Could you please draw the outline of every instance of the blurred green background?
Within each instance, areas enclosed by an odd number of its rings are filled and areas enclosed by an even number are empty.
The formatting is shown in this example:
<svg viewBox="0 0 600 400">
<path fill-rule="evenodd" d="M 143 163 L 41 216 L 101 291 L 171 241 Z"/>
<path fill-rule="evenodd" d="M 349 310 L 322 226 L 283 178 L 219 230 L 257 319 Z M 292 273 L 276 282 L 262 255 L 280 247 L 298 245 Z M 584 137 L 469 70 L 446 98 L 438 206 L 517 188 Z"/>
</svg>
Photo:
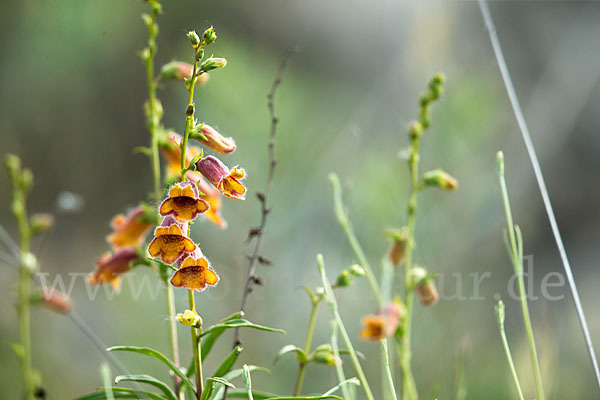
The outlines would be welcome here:
<svg viewBox="0 0 600 400">
<path fill-rule="evenodd" d="M 507 331 L 528 398 L 535 396 L 518 302 L 509 298 L 507 286 L 512 270 L 502 242 L 503 212 L 495 169 L 495 152 L 504 149 L 508 182 L 516 221 L 523 230 L 526 254 L 534 258 L 533 295 L 540 297 L 530 304 L 549 399 L 597 398 L 598 391 L 567 287 L 550 289 L 559 302 L 541 298 L 540 285 L 546 273 L 563 271 L 536 184 L 498 70 L 476 1 L 276 1 L 272 0 L 203 2 L 165 0 L 160 25 L 158 64 L 191 57 L 186 31 L 215 25 L 219 38 L 211 51 L 228 59 L 228 67 L 212 73 L 210 82 L 196 92 L 199 118 L 237 140 L 238 150 L 223 161 L 247 168 L 248 201 L 224 200 L 223 213 L 230 227 L 223 231 L 206 222 L 195 225 L 194 235 L 220 275 L 222 283 L 197 297 L 205 323 L 210 324 L 238 309 L 251 248 L 244 243 L 249 228 L 259 223 L 259 205 L 254 194 L 265 186 L 269 121 L 265 98 L 284 52 L 298 45 L 275 101 L 281 122 L 277 139 L 277 165 L 270 218 L 263 253 L 274 265 L 258 269 L 266 284 L 251 293 L 247 315 L 250 320 L 287 330 L 288 336 L 243 330 L 244 362 L 270 367 L 277 352 L 284 344 L 303 345 L 310 305 L 299 285 L 319 285 L 314 256 L 323 252 L 331 279 L 355 261 L 333 214 L 328 172 L 336 171 L 343 181 L 347 205 L 359 237 L 375 266 L 388 247 L 383 230 L 404 225 L 408 170 L 399 154 L 407 144 L 406 127 L 416 114 L 418 97 L 431 74 L 442 71 L 448 76 L 444 100 L 435 106 L 433 128 L 422 140 L 422 169 L 445 168 L 461 181 L 458 193 L 424 192 L 419 212 L 417 261 L 442 275 L 440 290 L 447 297 L 432 309 L 417 306 L 415 318 L 414 371 L 423 398 L 438 390 L 440 399 L 454 399 L 455 383 L 463 367 L 468 399 L 502 399 L 515 397 L 493 313 L 494 294 L 500 294 L 507 304 Z M 84 278 L 93 268 L 94 259 L 107 250 L 110 217 L 139 203 L 151 189 L 151 173 L 146 156 L 133 154 L 133 147 L 149 143 L 142 108 L 146 95 L 144 69 L 136 52 L 145 46 L 146 30 L 139 16 L 147 8 L 142 1 L 23 1 L 4 1 L 0 6 L 0 149 L 20 155 L 37 177 L 29 209 L 56 213 L 58 223 L 52 233 L 34 243 L 45 272 L 73 283 L 74 310 L 107 345 L 147 345 L 168 352 L 166 311 L 161 288 L 154 300 L 144 291 L 138 300 L 125 280 L 122 292 L 110 300 L 103 288 L 90 300 Z M 537 148 L 596 345 L 600 345 L 598 238 L 600 234 L 598 159 L 600 148 L 598 109 L 600 104 L 599 2 L 494 1 L 491 6 L 505 54 Z M 101 386 L 99 367 L 105 360 L 69 319 L 42 309 L 33 311 L 33 359 L 51 399 L 68 399 Z M 19 399 L 21 383 L 18 361 L 7 342 L 18 340 L 14 285 L 17 271 L 4 264 L 0 270 L 0 398 Z M 365 367 L 375 392 L 380 393 L 379 346 L 358 340 L 361 318 L 376 307 L 365 280 L 360 280 L 351 288 L 338 293 L 342 314 L 358 349 L 367 355 Z M 297 364 L 291 356 L 279 362 L 270 375 L 254 374 L 256 388 L 284 394 L 291 393 L 297 372 Z M 165 109 L 164 125 L 183 131 L 186 94 L 182 83 L 167 83 L 158 91 Z M 304 393 L 321 392 L 337 383 L 334 369 L 316 364 L 309 368 Z M 134 355 L 117 354 L 129 372 L 168 377 L 158 362 Z M 16 238 L 16 227 L 9 214 L 10 188 L 5 174 L 0 174 L 0 223 Z M 85 204 L 79 212 L 63 212 L 56 201 L 65 191 L 79 195 Z M 460 283 L 463 295 L 473 297 L 473 273 L 492 273 L 480 286 L 481 301 L 452 299 Z M 211 372 L 232 344 L 229 333 L 205 362 Z M 323 306 L 314 344 L 327 342 L 330 312 Z M 133 280 L 146 279 L 156 290 L 158 282 L 148 269 L 132 271 Z M 180 327 L 184 359 L 189 359 L 188 331 Z M 177 289 L 177 309 L 182 312 L 188 303 L 184 292 Z M 353 375 L 350 363 L 346 363 L 347 376 Z"/>
</svg>

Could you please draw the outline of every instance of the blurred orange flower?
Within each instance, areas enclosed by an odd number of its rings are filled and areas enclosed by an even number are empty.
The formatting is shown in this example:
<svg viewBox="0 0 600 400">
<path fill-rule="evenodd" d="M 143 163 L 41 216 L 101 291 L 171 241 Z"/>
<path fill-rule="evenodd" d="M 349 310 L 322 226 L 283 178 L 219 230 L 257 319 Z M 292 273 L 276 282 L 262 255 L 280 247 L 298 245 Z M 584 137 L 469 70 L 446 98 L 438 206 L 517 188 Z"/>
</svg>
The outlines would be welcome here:
<svg viewBox="0 0 600 400">
<path fill-rule="evenodd" d="M 130 270 L 132 266 L 131 263 L 139 257 L 135 247 L 129 246 L 118 249 L 113 255 L 109 251 L 97 259 L 95 263 L 98 269 L 88 276 L 88 281 L 92 284 L 96 285 L 97 284 L 112 283 L 117 291 L 120 287 L 120 275 Z"/>
<path fill-rule="evenodd" d="M 183 139 L 181 135 L 171 131 L 168 134 L 168 140 L 161 144 L 161 151 L 167 163 L 167 171 L 169 176 L 179 176 L 181 169 L 181 155 L 180 144 Z M 202 149 L 200 147 L 188 145 L 186 149 L 186 157 L 185 161 L 186 167 L 190 163 L 195 156 L 201 153 Z M 202 175 L 196 171 L 187 171 L 186 176 L 192 181 L 197 181 Z"/>
<path fill-rule="evenodd" d="M 116 215 L 111 222 L 114 232 L 107 236 L 107 241 L 112 245 L 114 250 L 117 250 L 123 247 L 130 246 L 140 246 L 144 241 L 146 236 L 152 225 L 151 223 L 144 219 L 146 212 L 141 206 L 135 208 L 126 216 L 122 214 Z"/>
<path fill-rule="evenodd" d="M 177 184 L 170 188 L 169 197 L 163 201 L 159 208 L 159 211 L 162 216 L 172 215 L 177 222 L 185 222 L 194 220 L 198 214 L 206 212 L 209 208 L 208 203 L 199 197 L 198 189 L 194 183 L 188 181 Z"/>
<path fill-rule="evenodd" d="M 394 334 L 400 322 L 400 319 L 404 316 L 405 312 L 403 305 L 394 302 L 390 302 L 376 314 L 372 315 L 368 315 L 362 320 L 363 328 L 360 335 L 362 339 L 377 341 Z"/>
<path fill-rule="evenodd" d="M 227 228 L 227 223 L 221 214 L 221 196 L 220 192 L 207 183 L 204 179 L 200 178 L 197 182 L 198 188 L 203 194 L 202 199 L 208 203 L 210 207 L 203 215 L 216 225 L 222 228 Z"/>
<path fill-rule="evenodd" d="M 168 264 L 172 264 L 184 255 L 184 253 L 189 253 L 195 250 L 196 246 L 193 241 L 184 235 L 182 228 L 173 217 L 167 215 L 160 227 L 156 227 L 154 234 L 155 236 L 148 248 L 148 253 L 153 257 L 160 257 L 162 261 Z"/>
<path fill-rule="evenodd" d="M 180 287 L 184 287 L 190 290 L 201 291 L 205 290 L 208 286 L 215 286 L 219 280 L 219 278 L 215 272 L 211 269 L 207 259 L 202 256 L 196 258 L 192 256 L 188 256 L 182 263 L 180 268 L 173 276 L 170 281 L 173 286 Z"/>
</svg>

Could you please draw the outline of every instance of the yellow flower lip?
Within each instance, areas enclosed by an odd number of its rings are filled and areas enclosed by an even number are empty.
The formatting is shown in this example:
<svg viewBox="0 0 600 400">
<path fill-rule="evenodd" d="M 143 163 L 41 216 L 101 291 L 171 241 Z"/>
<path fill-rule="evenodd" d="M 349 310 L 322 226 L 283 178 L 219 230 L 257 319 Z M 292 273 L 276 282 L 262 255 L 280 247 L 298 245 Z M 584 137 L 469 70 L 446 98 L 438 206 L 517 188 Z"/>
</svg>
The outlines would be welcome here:
<svg viewBox="0 0 600 400">
<path fill-rule="evenodd" d="M 196 164 L 198 171 L 216 188 L 224 195 L 227 197 L 235 199 L 244 200 L 245 198 L 246 188 L 238 181 L 245 177 L 245 173 L 243 169 L 235 167 L 230 171 L 218 158 L 212 156 L 208 156 L 199 160 Z"/>
<path fill-rule="evenodd" d="M 194 220 L 197 216 L 199 214 L 206 212 L 209 208 L 209 204 L 205 201 L 199 198 L 199 194 L 196 185 L 190 182 L 184 182 L 174 185 L 169 191 L 169 197 L 163 201 L 159 208 L 159 211 L 162 216 L 166 216 L 170 215 L 178 222 L 185 222 Z"/>
<path fill-rule="evenodd" d="M 218 275 L 211 269 L 207 259 L 203 257 L 197 258 L 190 256 L 188 256 L 183 262 L 180 268 L 173 276 L 170 281 L 173 286 L 178 287 L 183 287 L 189 290 L 199 291 L 203 291 L 210 286 L 214 286 L 218 283 L 219 279 Z"/>
<path fill-rule="evenodd" d="M 184 235 L 182 229 L 172 216 L 167 216 L 164 220 L 162 226 L 156 228 L 154 234 L 155 236 L 148 248 L 148 253 L 153 257 L 160 257 L 162 261 L 168 264 L 172 264 L 182 257 L 186 253 L 190 253 L 196 249 L 195 243 L 190 239 Z"/>
</svg>

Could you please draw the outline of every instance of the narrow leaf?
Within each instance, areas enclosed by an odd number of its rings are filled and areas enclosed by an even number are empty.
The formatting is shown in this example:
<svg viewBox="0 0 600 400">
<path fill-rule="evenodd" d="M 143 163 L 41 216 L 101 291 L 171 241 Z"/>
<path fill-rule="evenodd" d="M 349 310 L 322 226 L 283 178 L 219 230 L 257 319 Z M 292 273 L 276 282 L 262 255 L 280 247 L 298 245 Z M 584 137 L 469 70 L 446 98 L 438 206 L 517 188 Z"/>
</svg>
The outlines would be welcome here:
<svg viewBox="0 0 600 400">
<path fill-rule="evenodd" d="M 236 319 L 220 323 L 209 328 L 201 334 L 201 337 L 207 335 L 216 330 L 246 327 L 264 331 L 281 333 L 286 334 L 284 330 L 273 328 L 268 327 L 253 323 L 244 319 Z"/>
<path fill-rule="evenodd" d="M 252 386 L 251 379 L 250 370 L 247 364 L 243 364 L 243 373 L 242 375 L 244 383 L 245 384 L 248 395 L 248 399 L 251 400 L 255 400 L 253 399 L 252 390 Z"/>
<path fill-rule="evenodd" d="M 169 386 L 163 382 L 149 375 L 120 375 L 115 378 L 115 385 L 123 381 L 132 381 L 149 384 L 154 386 L 164 393 L 165 397 L 170 400 L 177 400 L 177 396 Z"/>
<path fill-rule="evenodd" d="M 213 377 L 221 377 L 228 373 L 234 364 L 243 349 L 239 346 L 237 346 L 223 361 L 217 369 L 213 375 Z"/>
<path fill-rule="evenodd" d="M 124 351 L 133 352 L 150 356 L 156 358 L 161 361 L 171 369 L 177 376 L 181 378 L 183 382 L 192 388 L 196 388 L 191 381 L 174 363 L 161 353 L 153 349 L 147 347 L 127 346 L 115 346 L 107 349 L 108 352 L 117 351 Z"/>
<path fill-rule="evenodd" d="M 306 363 L 307 361 L 307 356 L 304 351 L 300 348 L 294 345 L 289 344 L 283 347 L 278 353 L 273 363 L 274 366 L 280 358 L 281 357 L 289 353 L 294 352 L 295 352 L 297 357 L 298 361 L 302 363 Z"/>
<path fill-rule="evenodd" d="M 207 357 L 216 341 L 225 330 L 225 328 L 215 329 L 214 330 L 212 325 L 209 329 L 211 332 L 205 335 L 202 340 L 201 347 L 201 352 L 203 360 Z M 244 315 L 244 313 L 240 311 L 233 314 L 220 321 L 219 324 L 225 323 L 225 322 L 242 318 Z M 188 373 L 190 377 L 194 370 L 193 360 L 189 369 L 188 367 Z"/>
</svg>

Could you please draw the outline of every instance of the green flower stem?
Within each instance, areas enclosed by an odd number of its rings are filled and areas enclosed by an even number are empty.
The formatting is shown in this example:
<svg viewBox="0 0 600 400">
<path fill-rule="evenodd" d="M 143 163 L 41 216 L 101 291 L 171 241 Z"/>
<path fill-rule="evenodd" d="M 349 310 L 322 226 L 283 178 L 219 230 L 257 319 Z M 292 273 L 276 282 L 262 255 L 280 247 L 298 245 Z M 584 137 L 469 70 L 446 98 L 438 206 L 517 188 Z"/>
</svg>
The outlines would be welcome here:
<svg viewBox="0 0 600 400">
<path fill-rule="evenodd" d="M 320 273 L 325 293 L 325 299 L 331 310 L 338 328 L 347 347 L 352 361 L 363 389 L 368 400 L 374 400 L 374 398 L 367 380 L 361 366 L 355 350 L 354 349 L 352 342 L 346 330 L 338 310 L 338 306 L 330 283 L 326 276 L 323 258 L 320 253 L 317 257 L 317 263 Z"/>
<path fill-rule="evenodd" d="M 312 302 L 312 309 L 309 322 L 306 339 L 305 345 L 304 352 L 307 356 L 310 353 L 312 340 L 316 323 L 316 318 L 317 318 L 319 306 L 321 301 L 321 297 L 319 297 L 318 300 Z M 305 362 L 301 362 L 298 376 L 294 392 L 294 396 L 299 396 L 302 386 L 306 369 L 307 363 Z"/>
<path fill-rule="evenodd" d="M 382 339 L 380 343 L 381 347 L 382 362 L 384 367 L 383 369 L 384 377 L 384 384 L 388 385 L 383 388 L 387 387 L 389 395 L 388 394 L 384 395 L 384 399 L 388 399 L 397 400 L 393 377 L 390 367 L 389 356 L 388 344 L 387 339 Z M 384 389 L 384 393 L 386 392 Z"/>
<path fill-rule="evenodd" d="M 158 112 L 158 103 L 156 93 L 157 87 L 154 74 L 154 60 L 157 49 L 156 38 L 158 34 L 158 26 L 156 21 L 159 13 L 159 8 L 153 7 L 153 11 L 147 22 L 149 33 L 149 37 L 147 47 L 143 53 L 146 66 L 146 75 L 148 90 L 148 98 L 147 117 L 148 127 L 151 137 L 151 166 L 153 174 L 154 192 L 155 201 L 159 202 L 162 196 L 161 181 L 158 129 L 160 125 L 160 116 Z"/>
<path fill-rule="evenodd" d="M 376 298 L 378 305 L 382 307 L 383 303 L 382 294 L 372 269 L 359 242 L 354 232 L 353 228 L 344 208 L 342 197 L 341 186 L 339 178 L 336 174 L 332 173 L 328 176 L 332 185 L 334 201 L 334 208 L 339 224 L 343 230 L 361 266 L 365 271 L 367 279 Z"/>
<path fill-rule="evenodd" d="M 505 212 L 506 217 L 511 260 L 513 264 L 514 270 L 517 276 L 521 308 L 528 341 L 532 366 L 534 373 L 537 397 L 538 400 L 543 400 L 545 399 L 535 341 L 528 306 L 524 281 L 522 259 L 522 243 L 518 226 L 514 227 L 504 173 L 504 164 L 502 152 L 499 152 L 497 157 L 498 163 L 498 172 Z M 517 246 L 517 240 L 514 233 L 517 232 L 519 239 L 519 243 Z"/>
<path fill-rule="evenodd" d="M 417 399 L 418 396 L 411 366 L 411 327 L 414 298 L 414 289 L 411 280 L 411 272 L 413 265 L 413 253 L 415 245 L 415 241 L 414 237 L 416 222 L 417 198 L 419 179 L 418 165 L 419 161 L 419 136 L 412 138 L 412 144 L 409 162 L 410 176 L 410 194 L 408 206 L 408 236 L 405 255 L 405 271 L 404 278 L 406 315 L 404 321 L 404 336 L 402 342 L 402 347 L 401 366 L 403 374 L 403 395 L 405 399 L 410 400 Z"/>
<path fill-rule="evenodd" d="M 505 314 L 504 313 L 504 305 L 501 300 L 496 307 L 496 313 L 498 326 L 506 356 L 514 383 L 518 394 L 519 400 L 524 400 L 524 396 L 520 385 L 514 362 L 512 356 L 507 338 L 505 330 L 504 321 Z"/>
<path fill-rule="evenodd" d="M 384 399 L 390 398 L 394 400 L 397 400 L 395 386 L 393 380 L 393 373 L 392 369 L 393 365 L 389 361 L 389 352 L 387 339 L 380 340 L 381 352 L 382 374 L 382 384 Z M 394 278 L 394 269 L 388 257 L 384 257 L 382 261 L 381 287 L 383 300 L 385 304 L 392 301 L 392 289 Z"/>
<path fill-rule="evenodd" d="M 158 132 L 160 125 L 159 103 L 156 94 L 157 85 L 154 73 L 154 61 L 157 49 L 156 38 L 158 34 L 158 28 L 157 19 L 159 14 L 160 6 L 156 0 L 153 6 L 153 11 L 149 17 L 148 26 L 149 37 L 147 47 L 143 57 L 146 67 L 146 75 L 148 91 L 147 123 L 151 138 L 151 167 L 153 176 L 154 200 L 159 204 L 162 198 L 162 186 L 160 166 L 159 143 L 159 137 Z M 165 293 L 169 325 L 169 340 L 172 359 L 175 365 L 179 366 L 179 351 L 177 331 L 175 316 L 175 306 L 173 289 L 168 281 L 165 281 Z M 176 389 L 178 386 L 178 379 L 174 375 L 173 379 Z"/>
<path fill-rule="evenodd" d="M 342 200 L 341 187 L 338 176 L 331 173 L 329 177 L 333 187 L 334 203 L 335 212 L 339 223 L 345 233 L 350 244 L 361 266 L 365 271 L 368 281 L 380 307 L 384 306 L 384 301 L 388 301 L 391 299 L 383 297 L 382 290 L 378 284 L 372 269 L 358 240 L 348 217 L 344 209 Z M 388 360 L 387 343 L 385 339 L 380 345 L 386 349 L 385 357 L 382 357 L 382 369 L 384 372 L 384 381 L 388 383 L 384 387 L 384 392 L 386 387 L 392 387 L 392 395 L 395 400 L 396 397 L 390 365 Z M 389 268 L 384 274 L 382 285 L 385 296 L 391 296 L 391 289 L 393 278 L 393 269 Z M 382 347 L 382 356 L 384 351 Z"/>
<path fill-rule="evenodd" d="M 354 387 L 350 387 L 346 382 L 346 378 L 344 374 L 343 366 L 339 363 L 336 363 L 335 367 L 341 387 L 342 393 L 345 400 L 355 400 L 355 392 Z M 337 330 L 338 330 L 336 321 L 332 320 L 330 323 L 330 339 L 334 356 L 339 360 L 340 356 L 339 348 L 337 338 Z"/>
<path fill-rule="evenodd" d="M 411 126 L 409 135 L 411 144 L 408 162 L 410 177 L 409 200 L 407 209 L 408 219 L 408 230 L 405 257 L 405 271 L 404 278 L 406 315 L 404 321 L 404 336 L 402 342 L 401 366 L 403 374 L 403 397 L 407 400 L 415 400 L 419 398 L 411 367 L 411 329 L 414 298 L 414 285 L 411 274 L 413 267 L 413 255 L 415 247 L 415 232 L 418 194 L 422 187 L 419 176 L 419 164 L 420 158 L 419 151 L 420 139 L 424 131 L 428 129 L 431 123 L 430 108 L 434 101 L 438 100 L 443 91 L 443 85 L 445 78 L 442 74 L 436 74 L 429 82 L 427 92 L 421 96 L 418 117 L 418 122 L 414 122 Z"/>
<path fill-rule="evenodd" d="M 197 400 L 200 400 L 202 394 L 203 388 L 203 373 L 202 369 L 201 348 L 201 344 L 200 329 L 195 327 L 191 327 L 191 334 L 193 351 L 195 371 L 196 387 L 196 396 Z M 196 312 L 194 294 L 192 290 L 188 290 L 188 296 L 189 308 L 191 311 Z"/>
<path fill-rule="evenodd" d="M 192 75 L 190 80 L 185 82 L 188 87 L 188 104 L 186 110 L 186 120 L 183 140 L 181 144 L 181 181 L 185 180 L 185 174 L 187 166 L 185 164 L 186 160 L 187 146 L 189 136 L 194 124 L 194 116 L 195 112 L 194 99 L 194 91 L 198 70 L 198 59 L 197 54 L 200 47 L 195 48 L 193 70 Z"/>
<path fill-rule="evenodd" d="M 17 219 L 20 235 L 20 245 L 21 257 L 20 278 L 18 290 L 18 308 L 20 339 L 22 354 L 22 371 L 24 382 L 24 399 L 29 400 L 34 400 L 35 385 L 31 359 L 30 311 L 30 282 L 31 274 L 30 267 L 23 262 L 24 258 L 29 254 L 31 235 L 26 209 L 25 198 L 25 194 L 23 190 L 15 188 L 13 203 L 21 205 L 15 208 L 15 218 Z"/>
</svg>

